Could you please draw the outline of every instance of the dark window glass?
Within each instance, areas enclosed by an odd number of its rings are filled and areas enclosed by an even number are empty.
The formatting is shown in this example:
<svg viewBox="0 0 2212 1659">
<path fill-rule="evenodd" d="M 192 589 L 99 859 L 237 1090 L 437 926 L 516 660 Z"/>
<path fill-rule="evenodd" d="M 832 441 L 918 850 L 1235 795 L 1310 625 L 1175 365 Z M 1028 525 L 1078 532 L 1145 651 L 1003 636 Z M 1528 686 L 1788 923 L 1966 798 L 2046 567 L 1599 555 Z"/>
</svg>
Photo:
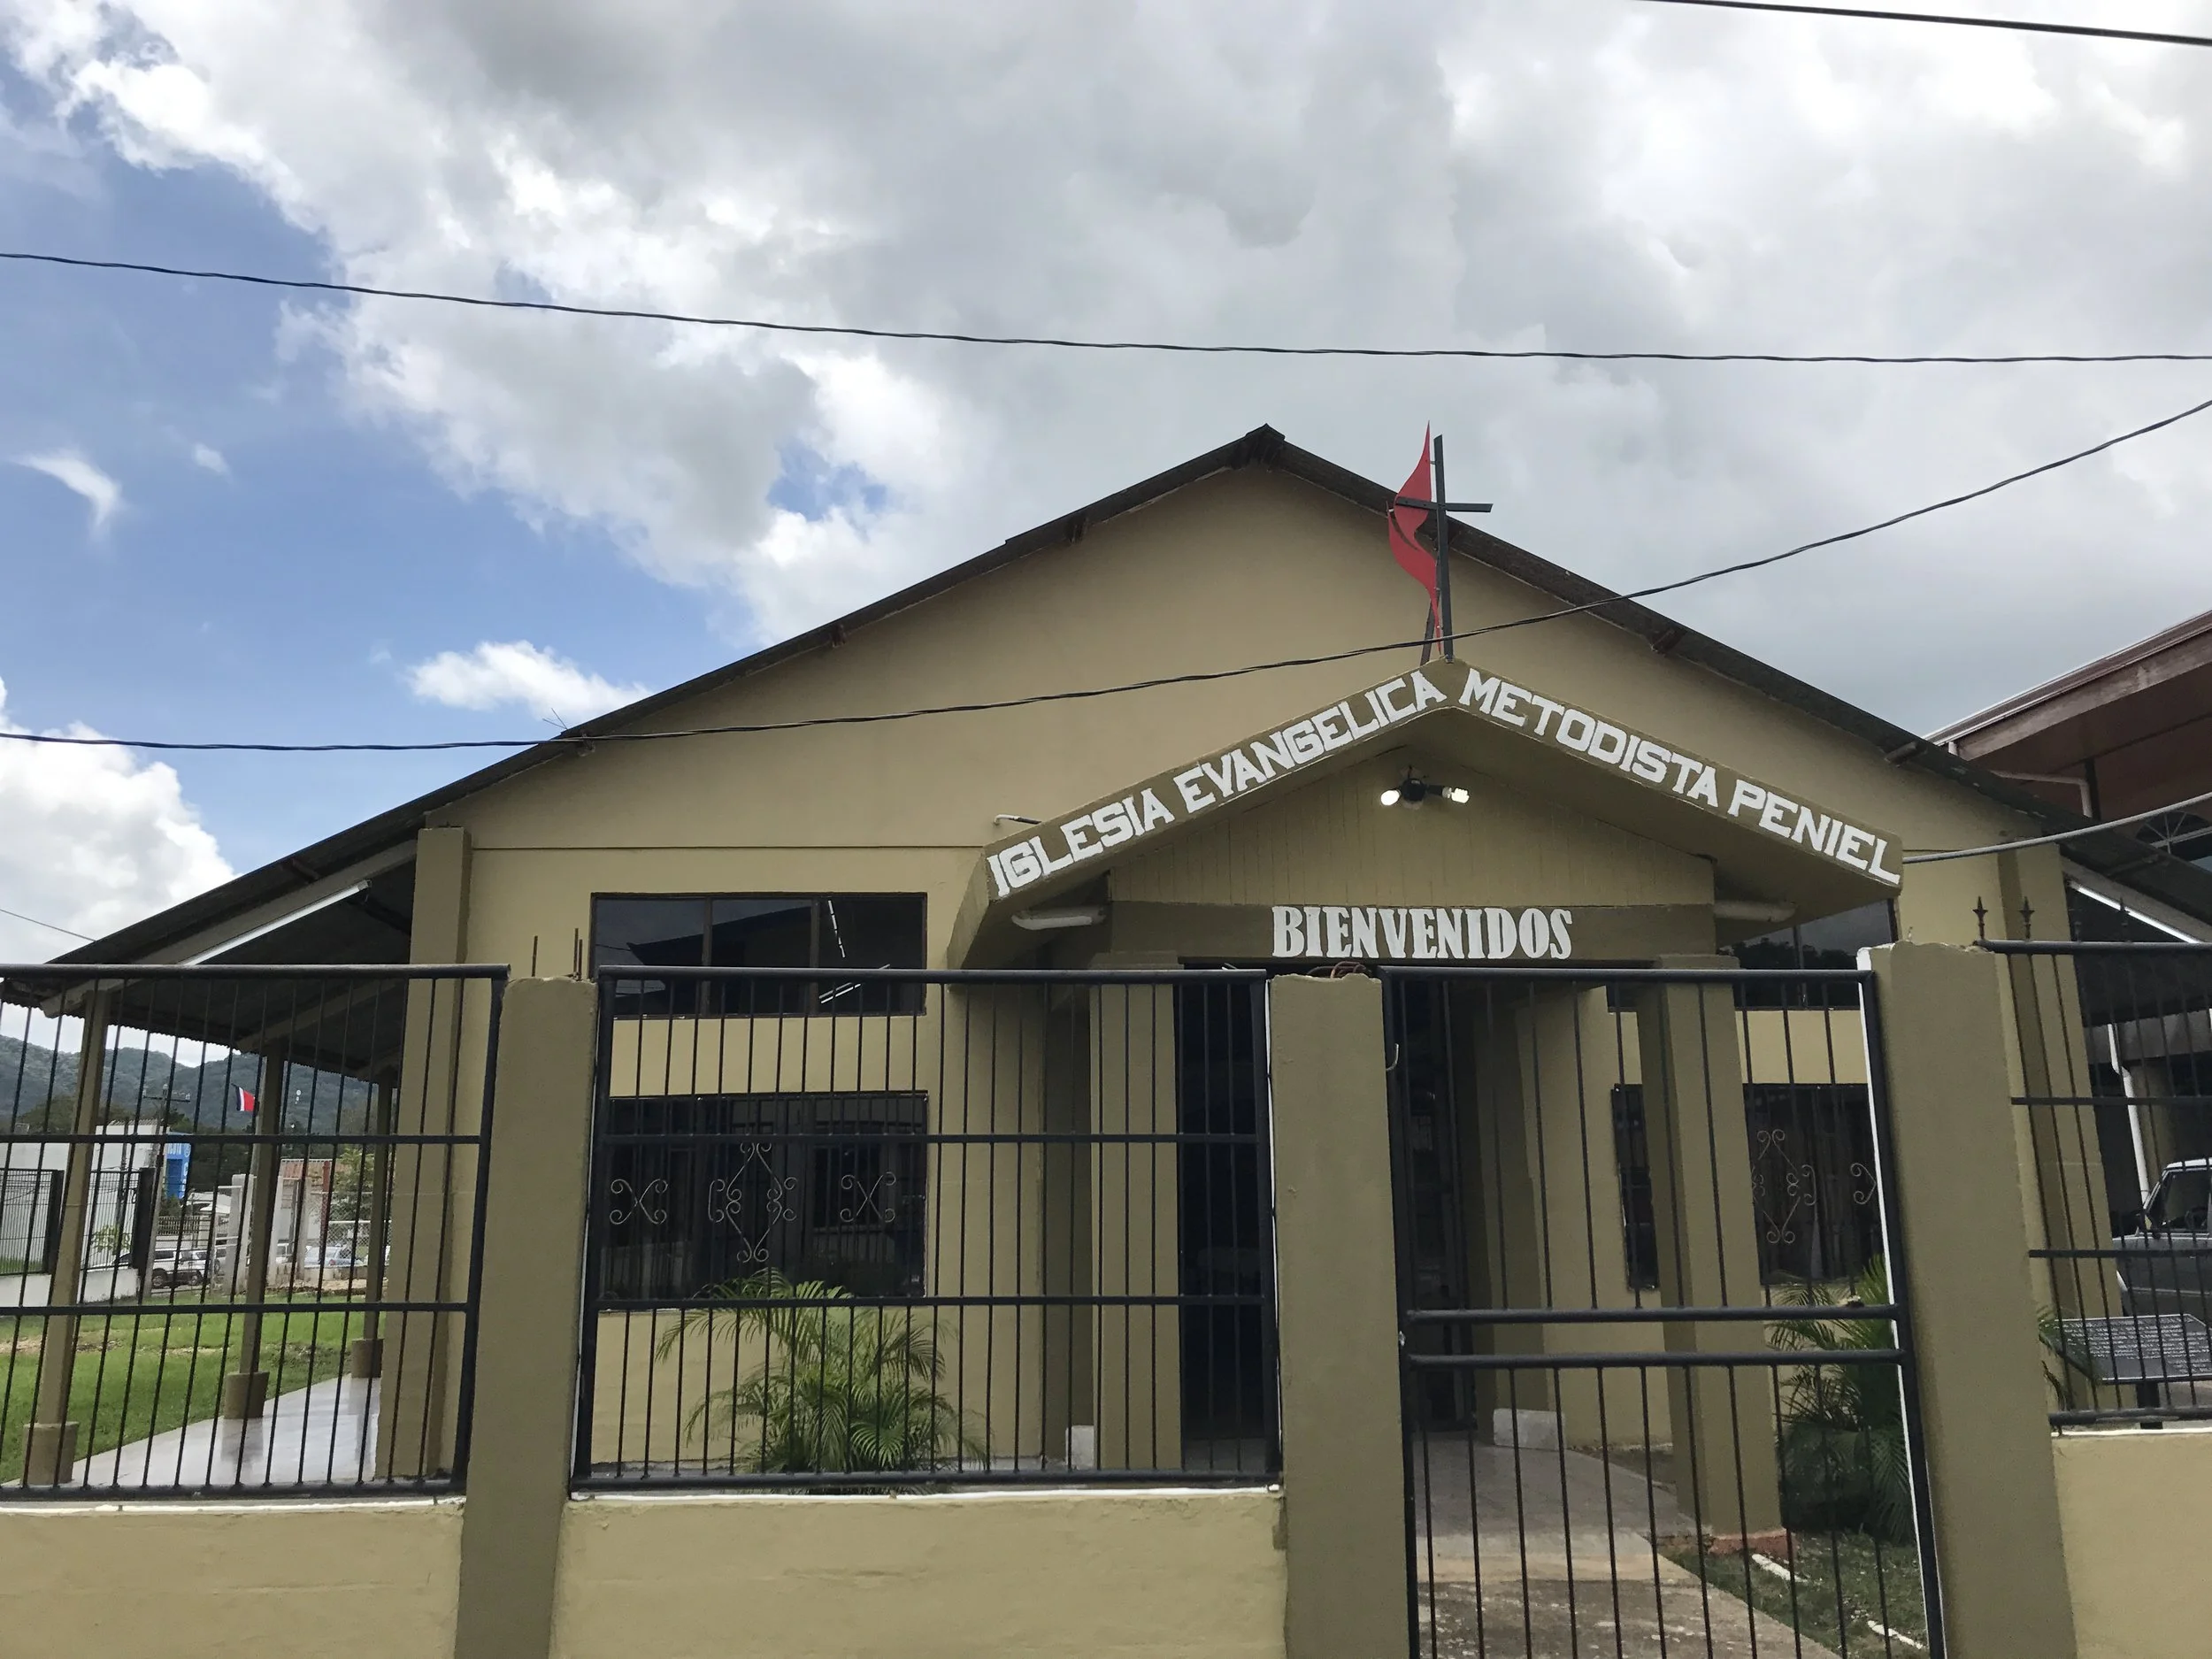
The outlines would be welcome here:
<svg viewBox="0 0 2212 1659">
<path fill-rule="evenodd" d="M 1894 942 L 1893 910 L 1887 901 L 1880 902 L 1740 941 L 1726 949 L 1745 968 L 1764 970 L 1855 969 L 1860 949 Z M 1750 1008 L 1856 1008 L 1858 989 L 1849 984 L 1817 985 L 1778 983 L 1739 985 L 1737 1005 Z"/>
<path fill-rule="evenodd" d="M 1747 1087 L 1747 1115 L 1752 1156 L 1752 1194 L 1758 1231 L 1763 1284 L 1792 1280 L 1828 1284 L 1854 1279 L 1880 1251 L 1880 1216 L 1869 1097 L 1863 1086 L 1833 1084 L 1759 1084 Z"/>
<path fill-rule="evenodd" d="M 925 965 L 926 945 L 924 904 L 921 895 L 828 895 L 821 901 L 819 960 L 822 965 L 862 968 L 918 968 Z"/>
<path fill-rule="evenodd" d="M 1855 969 L 1858 950 L 1895 941 L 1892 908 L 1888 901 L 1881 901 L 1847 911 L 1802 924 L 1797 930 L 1804 967 Z"/>
<path fill-rule="evenodd" d="M 814 949 L 816 899 L 803 897 L 717 898 L 711 902 L 710 965 L 806 969 L 815 966 Z M 713 987 L 709 1004 L 733 1018 L 803 1013 L 812 1005 L 818 987 L 810 980 L 726 981 Z"/>
<path fill-rule="evenodd" d="M 699 897 L 625 897 L 595 899 L 593 926 L 593 967 L 697 966 L 705 961 L 707 906 Z M 687 1016 L 695 1007 L 695 987 L 642 977 L 617 982 L 615 1013 L 620 1018 Z"/>
<path fill-rule="evenodd" d="M 818 960 L 824 967 L 867 968 L 918 968 L 925 965 L 926 946 L 924 898 L 918 895 L 829 895 L 818 901 Z M 819 1001 L 841 1011 L 913 1012 L 921 1009 L 923 987 L 919 984 L 844 982 L 826 979 L 820 987 Z"/>
<path fill-rule="evenodd" d="M 1641 1085 L 1616 1085 L 1611 1093 L 1612 1118 L 1620 1193 L 1626 1281 L 1632 1290 L 1655 1290 L 1659 1287 L 1658 1260 L 1649 1155 L 1646 1136 Z"/>
<path fill-rule="evenodd" d="M 1178 1079 L 1175 1124 L 1186 1135 L 1250 1139 L 1203 1139 L 1184 1144 L 1176 1157 L 1179 1280 L 1180 1293 L 1191 1298 L 1248 1298 L 1240 1302 L 1195 1302 L 1180 1310 L 1183 1422 L 1186 1436 L 1224 1444 L 1266 1435 L 1272 1373 L 1268 1359 L 1263 1302 L 1271 1279 L 1266 1221 L 1259 1196 L 1266 1191 L 1265 1163 L 1259 1137 L 1264 1107 L 1264 1055 L 1253 986 L 1184 984 L 1173 992 Z M 1075 1148 L 1049 1148 L 1043 1156 L 1056 1163 Z M 1047 1273 L 1072 1276 L 1071 1266 Z"/>
<path fill-rule="evenodd" d="M 2148 1224 L 2154 1230 L 2204 1231 L 2208 1226 L 2208 1214 L 2212 1211 L 2212 1172 L 2193 1168 L 2171 1171 L 2162 1179 L 2147 1209 Z"/>
<path fill-rule="evenodd" d="M 726 966 L 806 968 L 813 965 L 814 900 L 804 897 L 718 898 L 711 901 L 710 965 Z"/>
<path fill-rule="evenodd" d="M 607 1103 L 598 1193 L 606 1224 L 600 1263 L 603 1294 L 618 1298 L 687 1299 L 772 1270 L 795 1281 L 818 1280 L 869 1298 L 915 1296 L 923 1290 L 926 1105 L 918 1093 L 831 1095 L 762 1094 L 611 1099 Z"/>
<path fill-rule="evenodd" d="M 922 1008 L 924 993 L 920 984 L 869 984 L 836 979 L 834 971 L 856 968 L 921 968 L 926 961 L 926 899 L 922 895 L 601 896 L 594 899 L 594 966 L 620 968 L 688 965 L 791 970 L 795 976 L 829 969 L 818 978 L 717 982 L 703 992 L 696 981 L 663 980 L 645 975 L 617 981 L 612 996 L 618 1018 L 651 1018 L 798 1014 L 821 1008 L 839 1012 L 914 1012 Z"/>
<path fill-rule="evenodd" d="M 1880 1250 L 1880 1225 L 1869 1099 L 1861 1085 L 1752 1085 L 1744 1090 L 1751 1161 L 1751 1185 L 1763 1285 L 1792 1280 L 1828 1284 L 1855 1278 Z M 1630 1288 L 1654 1289 L 1659 1285 L 1659 1250 L 1642 1087 L 1626 1084 L 1613 1089 L 1615 1142 L 1622 1198 L 1624 1243 Z"/>
</svg>

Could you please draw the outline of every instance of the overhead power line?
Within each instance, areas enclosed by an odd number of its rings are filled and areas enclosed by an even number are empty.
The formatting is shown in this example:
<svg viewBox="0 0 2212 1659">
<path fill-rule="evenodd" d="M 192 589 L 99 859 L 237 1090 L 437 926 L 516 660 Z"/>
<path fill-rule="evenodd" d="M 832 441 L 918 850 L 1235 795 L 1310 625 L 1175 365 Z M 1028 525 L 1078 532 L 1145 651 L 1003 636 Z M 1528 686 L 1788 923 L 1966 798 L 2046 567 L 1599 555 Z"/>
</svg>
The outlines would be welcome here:
<svg viewBox="0 0 2212 1659">
<path fill-rule="evenodd" d="M 1951 861 L 2048 845 L 2056 845 L 2108 830 L 2120 830 L 2212 802 L 2212 792 L 2207 792 L 2145 811 L 2047 835 L 1965 849 L 1905 853 L 1901 861 L 1908 864 Z"/>
<path fill-rule="evenodd" d="M 0 261 L 212 281 L 282 290 L 435 303 L 489 311 L 528 312 L 799 335 L 996 347 L 1020 347 L 1094 352 L 1277 357 L 1641 363 L 2001 366 L 2008 365 L 2212 362 L 2212 352 L 2163 351 L 1904 354 L 1824 352 L 1594 350 L 1438 346 L 1394 347 L 1336 344 L 1302 345 L 994 334 L 794 321 L 484 296 L 121 260 L 97 259 L 21 250 L 0 250 Z"/>
<path fill-rule="evenodd" d="M 0 914 L 87 942 L 92 942 L 92 937 L 65 927 L 0 906 Z"/>
<path fill-rule="evenodd" d="M 550 738 L 465 739 L 407 742 L 342 741 L 311 743 L 134 739 L 0 731 L 0 741 L 62 747 L 128 748 L 163 751 L 282 753 L 404 753 L 591 746 L 879 724 L 947 715 L 997 711 L 1041 704 L 1088 700 L 1172 686 L 1217 681 L 1263 672 L 1318 665 L 1424 645 L 1416 637 L 1361 646 L 1333 652 L 1156 677 L 1113 685 L 1033 694 L 1010 698 L 866 713 L 654 731 L 595 733 L 565 733 Z M 1459 642 L 1593 612 L 1766 566 L 1857 539 L 1983 497 L 2085 460 L 2212 409 L 2211 398 L 2067 455 L 1861 527 L 1657 584 L 1525 617 L 1456 631 L 1450 638 Z"/>
<path fill-rule="evenodd" d="M 1645 3 L 1824 17 L 1943 25 L 2173 45 L 2212 47 L 2212 37 L 2181 34 L 2008 18 L 1993 18 L 1786 3 L 1782 0 L 1645 0 Z"/>
</svg>

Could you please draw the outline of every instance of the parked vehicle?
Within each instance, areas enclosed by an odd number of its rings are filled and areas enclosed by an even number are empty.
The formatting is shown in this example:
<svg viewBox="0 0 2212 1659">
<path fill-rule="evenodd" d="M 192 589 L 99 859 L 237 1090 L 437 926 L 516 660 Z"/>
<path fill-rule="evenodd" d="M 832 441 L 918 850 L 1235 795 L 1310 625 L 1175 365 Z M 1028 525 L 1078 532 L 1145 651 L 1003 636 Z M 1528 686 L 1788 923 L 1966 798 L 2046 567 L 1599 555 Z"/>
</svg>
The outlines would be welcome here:
<svg viewBox="0 0 2212 1659">
<path fill-rule="evenodd" d="M 2212 1159 L 2196 1158 L 2168 1164 L 2147 1203 L 2136 1228 L 2115 1240 L 2125 1312 L 2131 1314 L 2187 1313 L 2212 1324 Z"/>
<path fill-rule="evenodd" d="M 196 1247 L 173 1243 L 157 1243 L 152 1252 L 147 1272 L 149 1287 L 158 1289 L 205 1286 L 208 1279 L 208 1262 L 206 1253 Z"/>
</svg>

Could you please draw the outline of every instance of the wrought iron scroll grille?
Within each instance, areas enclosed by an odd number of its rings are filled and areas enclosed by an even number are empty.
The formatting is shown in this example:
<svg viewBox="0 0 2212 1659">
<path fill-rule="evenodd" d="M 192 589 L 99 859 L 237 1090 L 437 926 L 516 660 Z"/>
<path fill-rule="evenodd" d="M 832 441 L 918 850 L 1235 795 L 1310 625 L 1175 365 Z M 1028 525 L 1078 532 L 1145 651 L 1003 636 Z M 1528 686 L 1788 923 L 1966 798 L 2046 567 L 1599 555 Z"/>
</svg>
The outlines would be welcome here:
<svg viewBox="0 0 2212 1659">
<path fill-rule="evenodd" d="M 2212 946 L 2182 941 L 1985 941 L 2004 962 L 2016 1049 L 2016 1102 L 2032 1169 L 2030 1252 L 2052 1422 L 2059 1429 L 2212 1418 Z"/>
<path fill-rule="evenodd" d="M 898 1489 L 960 1485 L 1267 1482 L 1279 1469 L 1263 974 L 1224 970 L 1147 973 L 843 972 L 653 968 L 652 986 L 689 1017 L 656 1018 L 635 970 L 603 969 L 576 1480 L 580 1486 Z"/>
<path fill-rule="evenodd" d="M 1920 1654 L 1944 1647 L 1897 1217 L 1881 1201 L 1889 1142 L 1872 979 L 1850 971 L 1470 969 L 1385 969 L 1399 1230 L 1410 1649 L 1417 1655 Z"/>
<path fill-rule="evenodd" d="M 377 1494 L 457 1490 L 468 1463 L 493 1069 L 506 970 L 497 967 L 0 966 L 0 1500 Z"/>
</svg>

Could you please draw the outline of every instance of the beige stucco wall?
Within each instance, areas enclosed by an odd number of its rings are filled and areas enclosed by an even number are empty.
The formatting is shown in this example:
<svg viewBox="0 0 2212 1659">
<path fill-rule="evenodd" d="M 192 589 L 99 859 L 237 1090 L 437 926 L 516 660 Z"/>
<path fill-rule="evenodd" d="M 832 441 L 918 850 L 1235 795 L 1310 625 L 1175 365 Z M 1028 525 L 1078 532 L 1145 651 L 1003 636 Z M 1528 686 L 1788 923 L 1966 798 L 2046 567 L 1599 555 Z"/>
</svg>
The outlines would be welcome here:
<svg viewBox="0 0 2212 1659">
<path fill-rule="evenodd" d="M 448 1659 L 452 1648 L 460 1550 L 462 1505 L 448 1501 L 390 1502 L 0 1506 L 0 1655 L 117 1659 L 229 1659 L 253 1653 L 296 1659 L 375 1655 L 380 1659 Z"/>
<path fill-rule="evenodd" d="M 526 965 L 535 941 L 541 966 L 558 972 L 588 928 L 593 891 L 920 891 L 929 895 L 932 955 L 941 960 L 979 849 L 1004 832 L 996 813 L 1048 817 L 1371 683 L 1399 658 L 1369 657 L 1114 697 L 895 724 L 732 735 L 670 744 L 610 745 L 546 765 L 448 810 L 475 838 L 467 954 Z M 1033 555 L 816 651 L 661 712 L 654 726 L 761 722 L 1003 697 L 1333 649 L 1406 634 L 1409 583 L 1382 552 L 1376 518 L 1283 475 L 1249 469 L 1217 476 L 1093 531 L 1075 544 Z M 1969 793 L 1901 766 L 1817 720 L 1651 649 L 1639 637 L 1588 618 L 1477 641 L 1468 654 L 1489 671 L 1635 720 L 1658 736 L 1861 816 L 1915 848 L 1996 840 L 2020 822 Z M 1555 602 L 1469 560 L 1455 578 L 1462 614 L 1493 621 L 1551 609 Z M 1325 850 L 1317 840 L 1255 828 L 1253 890 Z M 1640 854 L 1565 862 L 1548 853 L 1538 886 L 1620 879 Z M 1969 928 L 1976 879 L 1963 872 L 1948 881 L 1927 927 Z M 1548 832 L 1544 808 L 1496 806 L 1461 822 Z M 1647 878 L 1678 883 L 1663 856 Z M 1145 879 L 1175 886 L 1181 873 L 1162 868 Z"/>
<path fill-rule="evenodd" d="M 2212 1536 L 2212 1428 L 2172 1427 L 2152 1431 L 2115 1431 L 2059 1435 L 2053 1440 L 2069 1582 L 2072 1596 L 2080 1659 L 2170 1659 L 2212 1651 L 2212 1576 L 2205 1566 L 2206 1539 Z"/>
<path fill-rule="evenodd" d="M 1713 896 L 1711 866 L 1695 857 L 1410 750 L 1376 756 L 1240 814 L 1227 816 L 1130 862 L 1110 878 L 1115 901 L 1267 904 L 1326 900 L 1356 904 L 1488 903 L 1520 905 L 1550 902 L 1567 894 L 1580 905 L 1708 904 Z M 1429 776 L 1467 782 L 1472 799 L 1462 808 L 1440 802 L 1416 811 L 1380 810 L 1379 792 L 1397 781 L 1409 763 Z"/>
<path fill-rule="evenodd" d="M 611 1498 L 572 1502 L 564 1519 L 553 1659 L 782 1659 L 1005 1655 L 1280 1655 L 1283 1652 L 1285 1574 L 1279 1541 L 1279 1494 L 1256 1491 L 999 1494 L 944 1496 Z"/>
</svg>

